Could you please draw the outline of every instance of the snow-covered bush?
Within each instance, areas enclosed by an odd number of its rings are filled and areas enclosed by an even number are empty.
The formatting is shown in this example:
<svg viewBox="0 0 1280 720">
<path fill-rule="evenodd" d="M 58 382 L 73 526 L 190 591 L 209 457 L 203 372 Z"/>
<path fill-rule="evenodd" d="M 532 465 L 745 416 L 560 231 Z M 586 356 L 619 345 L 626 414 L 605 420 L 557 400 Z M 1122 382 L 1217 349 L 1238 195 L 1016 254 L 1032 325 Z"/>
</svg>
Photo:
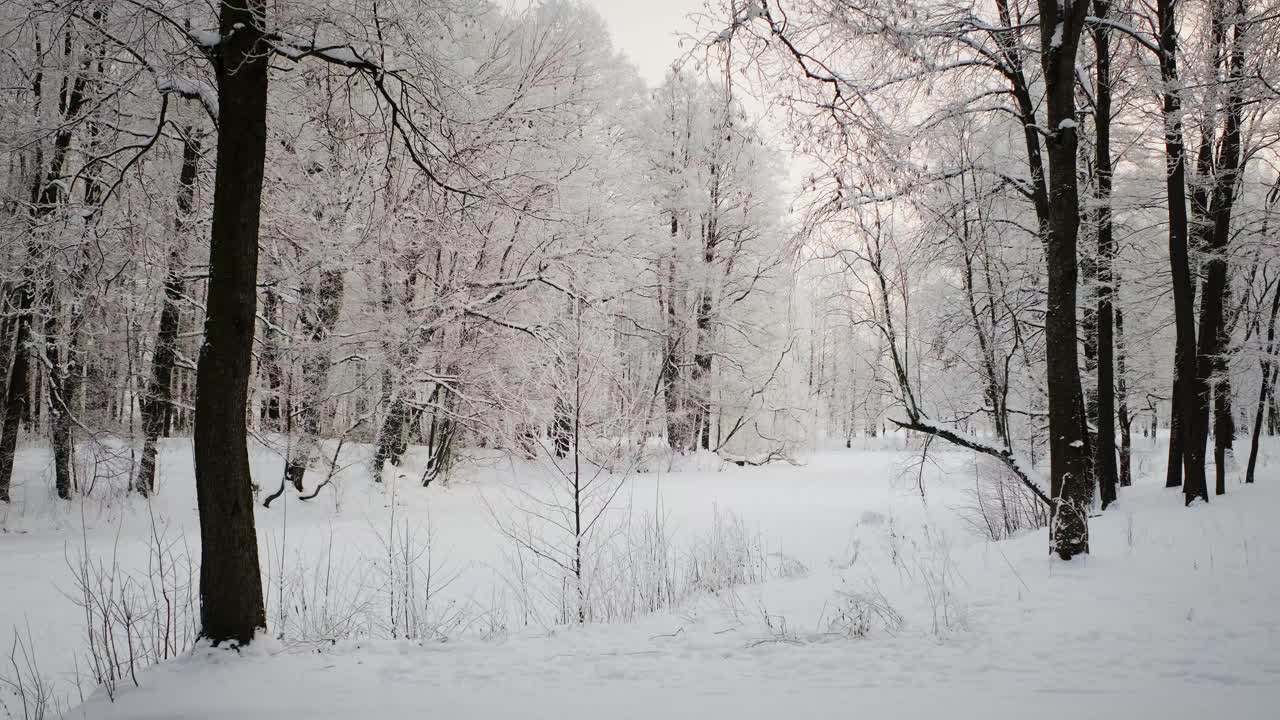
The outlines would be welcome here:
<svg viewBox="0 0 1280 720">
<path fill-rule="evenodd" d="M 741 517 L 731 512 L 722 512 L 718 506 L 713 510 L 713 522 L 706 534 L 694 540 L 688 549 L 683 568 L 684 583 L 689 593 L 697 591 L 715 593 L 734 586 L 761 582 L 768 577 L 768 564 L 762 536 L 748 528 Z"/>
<path fill-rule="evenodd" d="M 25 637 L 14 627 L 14 640 L 4 664 L 0 666 L 0 710 L 6 717 L 16 720 L 44 720 L 48 718 L 63 718 L 63 711 L 54 687 L 53 681 L 42 672 L 29 628 Z"/>
<path fill-rule="evenodd" d="M 869 583 L 865 590 L 857 592 L 840 592 L 840 601 L 827 625 L 830 632 L 853 638 L 863 638 L 877 629 L 892 633 L 900 630 L 904 623 L 902 615 L 893 607 L 885 596 L 874 583 Z"/>
<path fill-rule="evenodd" d="M 138 684 L 138 672 L 149 665 L 175 657 L 188 650 L 196 638 L 198 618 L 197 586 L 198 570 L 183 535 L 170 532 L 166 525 L 152 517 L 146 572 L 133 573 L 124 570 L 116 557 L 94 557 L 86 542 L 69 561 L 74 584 L 72 599 L 82 611 L 86 644 L 87 665 L 95 683 L 113 697 L 121 680 Z"/>
</svg>

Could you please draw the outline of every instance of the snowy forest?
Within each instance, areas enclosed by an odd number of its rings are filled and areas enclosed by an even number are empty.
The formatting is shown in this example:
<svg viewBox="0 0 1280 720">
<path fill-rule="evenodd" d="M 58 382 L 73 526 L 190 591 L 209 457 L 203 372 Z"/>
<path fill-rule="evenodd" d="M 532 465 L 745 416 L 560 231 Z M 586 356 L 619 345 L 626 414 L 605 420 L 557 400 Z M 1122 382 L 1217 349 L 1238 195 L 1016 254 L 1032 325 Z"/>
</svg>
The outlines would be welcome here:
<svg viewBox="0 0 1280 720">
<path fill-rule="evenodd" d="M 1280 476 L 1280 2 L 1268 0 L 677 0 L 679 51 L 646 78 L 632 61 L 654 39 L 616 19 L 624 2 L 447 0 L 0 0 L 0 565 L 0 717 L 407 717 L 572 717 L 831 717 L 854 707 L 891 716 L 1022 717 L 1031 703 L 1049 716 L 1263 716 L 1280 701 Z M 1046 711 L 1040 692 L 1096 693 Z"/>
</svg>

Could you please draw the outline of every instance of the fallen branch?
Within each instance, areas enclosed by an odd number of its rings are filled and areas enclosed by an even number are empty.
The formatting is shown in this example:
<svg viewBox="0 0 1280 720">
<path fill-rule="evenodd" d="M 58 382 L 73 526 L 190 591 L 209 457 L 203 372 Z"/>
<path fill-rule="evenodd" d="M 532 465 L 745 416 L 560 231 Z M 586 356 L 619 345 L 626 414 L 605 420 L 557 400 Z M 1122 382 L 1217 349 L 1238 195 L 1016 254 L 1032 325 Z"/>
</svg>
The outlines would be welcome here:
<svg viewBox="0 0 1280 720">
<path fill-rule="evenodd" d="M 943 439 L 953 444 L 1000 460 L 1042 503 L 1051 508 L 1053 504 L 1050 498 L 1030 477 L 1010 451 L 985 444 L 974 439 L 965 437 L 955 432 L 931 425 L 921 420 L 903 422 L 889 417 L 890 422 L 903 429 L 917 431 Z"/>
<path fill-rule="evenodd" d="M 744 457 L 731 455 L 719 452 L 715 453 L 723 460 L 740 467 L 747 466 L 763 466 L 771 463 L 775 461 L 784 461 L 794 465 L 796 464 L 794 460 L 786 455 L 782 450 L 775 449 L 768 452 L 762 459 L 754 460 Z"/>
</svg>

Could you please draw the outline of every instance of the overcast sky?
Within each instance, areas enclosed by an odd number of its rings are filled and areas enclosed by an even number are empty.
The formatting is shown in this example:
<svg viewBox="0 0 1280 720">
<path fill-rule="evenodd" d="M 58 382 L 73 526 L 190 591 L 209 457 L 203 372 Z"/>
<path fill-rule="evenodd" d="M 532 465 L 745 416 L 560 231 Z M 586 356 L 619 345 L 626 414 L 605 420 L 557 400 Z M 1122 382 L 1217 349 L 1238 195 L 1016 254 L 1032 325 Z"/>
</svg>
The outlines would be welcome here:
<svg viewBox="0 0 1280 720">
<path fill-rule="evenodd" d="M 703 0 L 586 0 L 586 4 L 595 8 L 608 24 L 615 47 L 624 53 L 638 69 L 643 79 L 651 86 L 659 84 L 673 60 L 683 52 L 679 46 L 679 33 L 692 33 L 694 25 L 687 15 L 703 11 Z"/>
<path fill-rule="evenodd" d="M 686 40 L 684 49 L 679 46 L 681 35 L 695 35 L 697 24 L 689 15 L 706 13 L 706 0 L 585 0 L 586 4 L 595 8 L 607 23 L 614 46 L 626 55 L 650 88 L 661 84 L 673 61 L 690 51 L 690 41 Z M 788 194 L 797 192 L 802 185 L 804 173 L 814 172 L 812 164 L 789 156 L 784 163 L 788 171 L 781 184 Z M 766 116 L 757 128 L 782 152 L 786 152 L 780 138 L 780 118 Z M 746 105 L 749 114 L 759 115 L 766 112 L 765 106 L 749 93 L 738 92 L 738 100 Z"/>
</svg>

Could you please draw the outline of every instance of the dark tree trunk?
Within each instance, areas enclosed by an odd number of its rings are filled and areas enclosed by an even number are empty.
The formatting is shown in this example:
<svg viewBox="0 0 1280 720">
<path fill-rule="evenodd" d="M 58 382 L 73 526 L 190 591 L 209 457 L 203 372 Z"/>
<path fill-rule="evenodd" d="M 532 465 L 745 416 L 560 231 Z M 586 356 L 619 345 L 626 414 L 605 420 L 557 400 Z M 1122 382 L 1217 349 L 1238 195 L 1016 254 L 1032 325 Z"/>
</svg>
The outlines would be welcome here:
<svg viewBox="0 0 1280 720">
<path fill-rule="evenodd" d="M 255 325 L 259 227 L 265 158 L 268 51 L 263 35 L 267 0 L 228 0 L 220 6 L 220 41 L 215 65 L 219 98 L 219 131 L 204 340 L 198 364 L 193 447 L 201 534 L 201 635 L 216 644 L 226 641 L 248 644 L 265 623 L 247 444 L 247 399 Z"/>
<path fill-rule="evenodd" d="M 54 456 L 55 489 L 59 499 L 70 499 L 72 493 L 74 455 L 70 401 L 73 393 L 71 364 L 75 354 L 74 337 L 64 357 L 59 348 L 61 304 L 57 299 L 54 288 L 50 285 L 45 288 L 43 306 L 47 314 L 44 325 L 44 349 L 45 375 L 47 383 L 46 396 L 48 404 L 50 441 Z"/>
<path fill-rule="evenodd" d="M 31 314 L 35 290 L 28 277 L 27 282 L 20 288 L 14 321 L 13 358 L 9 370 L 2 428 L 3 432 L 0 436 L 0 501 L 9 502 L 13 465 L 20 422 L 26 410 L 29 360 L 27 346 L 30 332 Z"/>
<path fill-rule="evenodd" d="M 1132 426 L 1133 418 L 1128 407 L 1128 390 L 1126 360 L 1126 346 L 1122 311 L 1117 307 L 1114 313 L 1115 335 L 1116 385 L 1117 416 L 1120 432 L 1120 450 L 1118 472 L 1118 479 L 1120 487 L 1129 487 L 1132 483 Z"/>
<path fill-rule="evenodd" d="M 552 439 L 553 449 L 555 456 L 562 459 L 568 456 L 572 448 L 572 410 L 567 398 L 561 393 L 556 396 L 554 407 L 554 416 L 550 434 Z"/>
<path fill-rule="evenodd" d="M 992 340 L 988 338 L 988 332 L 982 321 L 975 292 L 973 264 L 974 256 L 978 250 L 970 244 L 971 240 L 969 206 L 965 176 L 961 174 L 961 233 L 963 262 L 964 266 L 963 281 L 969 311 L 978 345 L 985 385 L 984 394 L 995 434 L 1004 448 L 1011 449 L 1012 441 L 1009 433 L 1007 408 L 1005 404 L 1005 388 L 997 369 Z"/>
<path fill-rule="evenodd" d="M 1254 479 L 1264 415 L 1273 404 L 1267 401 L 1275 397 L 1275 371 L 1277 345 L 1276 341 L 1277 319 L 1280 314 L 1280 284 L 1273 288 L 1272 302 L 1267 323 L 1267 336 L 1263 355 L 1260 361 L 1260 378 L 1259 395 L 1251 437 L 1250 448 L 1245 477 L 1245 484 L 1252 484 Z M 1270 211 L 1280 200 L 1280 179 L 1278 177 L 1267 198 L 1266 208 Z M 1269 212 L 1264 218 L 1262 236 L 1267 234 Z"/>
<path fill-rule="evenodd" d="M 433 393 L 433 406 L 430 424 L 426 439 L 428 455 L 421 483 L 425 487 L 446 472 L 451 464 L 453 455 L 453 444 L 456 432 L 456 423 L 450 415 L 448 387 L 438 383 Z M 562 445 L 572 444 L 572 436 L 555 435 L 557 456 L 563 458 L 568 453 L 560 454 Z M 453 367 L 447 371 L 449 375 L 457 375 L 457 368 Z M 557 422 L 561 421 L 558 415 Z"/>
<path fill-rule="evenodd" d="M 1242 90 L 1244 67 L 1244 24 L 1238 22 L 1234 28 L 1223 136 L 1204 227 L 1205 243 L 1204 278 L 1200 312 L 1196 395 L 1197 407 L 1195 444 L 1202 454 L 1207 443 L 1210 424 L 1210 392 L 1213 398 L 1212 412 L 1214 444 L 1216 494 L 1225 494 L 1225 469 L 1235 431 L 1231 405 L 1231 388 L 1225 355 L 1230 340 L 1225 318 L 1230 290 L 1228 279 L 1228 250 L 1233 209 L 1241 161 Z M 1222 5 L 1215 6 L 1213 34 L 1219 46 L 1226 41 Z M 1242 1 L 1237 3 L 1237 11 L 1243 18 L 1244 6 Z"/>
<path fill-rule="evenodd" d="M 1165 488 L 1182 487 L 1183 458 L 1182 452 L 1183 434 L 1181 427 L 1179 405 L 1182 401 L 1180 379 L 1176 377 L 1175 371 L 1169 426 L 1169 441 L 1167 457 Z M 1153 422 L 1152 437 L 1156 435 L 1157 427 Z"/>
<path fill-rule="evenodd" d="M 1050 204 L 1049 191 L 1046 185 L 1042 151 L 1036 111 L 1037 104 L 1032 96 L 1031 87 L 1025 76 L 1023 57 L 1024 47 L 1020 31 L 1013 29 L 1014 22 L 1010 12 L 1008 0 L 995 0 L 1002 29 L 995 35 L 1009 70 L 1007 75 L 1015 101 L 1018 117 L 1023 127 L 1029 174 L 1031 182 L 1032 198 L 1042 238 L 1047 236 L 1050 219 Z"/>
<path fill-rule="evenodd" d="M 1245 484 L 1254 483 L 1256 463 L 1258 455 L 1260 438 L 1268 397 L 1274 395 L 1273 374 L 1273 365 L 1275 364 L 1277 315 L 1280 314 L 1280 286 L 1273 290 L 1272 303 L 1268 323 L 1267 339 L 1263 356 L 1260 361 L 1260 379 L 1259 396 L 1252 434 L 1245 478 Z"/>
<path fill-rule="evenodd" d="M 1280 435 L 1280 394 L 1270 392 L 1268 398 L 1267 429 L 1267 434 L 1272 437 Z M 1277 381 L 1277 372 L 1280 371 L 1280 363 L 1273 363 L 1273 367 L 1271 379 L 1269 385 L 1274 388 Z"/>
<path fill-rule="evenodd" d="M 278 294 L 274 287 L 269 287 L 265 290 L 263 308 L 264 328 L 259 363 L 259 371 L 266 381 L 266 387 L 263 393 L 260 410 L 263 429 L 270 432 L 280 432 L 284 430 L 283 406 L 284 402 L 284 380 L 280 360 L 281 351 L 279 326 L 282 321 Z"/>
<path fill-rule="evenodd" d="M 1178 91 L 1177 40 L 1175 0 L 1157 0 L 1161 70 L 1164 83 L 1163 110 L 1165 125 L 1166 173 L 1169 223 L 1169 250 L 1174 302 L 1176 338 L 1173 397 L 1171 414 L 1170 461 L 1166 485 L 1177 486 L 1177 474 L 1172 464 L 1181 459 L 1181 483 L 1187 505 L 1197 498 L 1208 501 L 1203 442 L 1197 447 L 1195 435 L 1198 407 L 1196 386 L 1197 362 L 1194 293 L 1188 248 L 1185 154 L 1183 139 L 1181 99 Z"/>
<path fill-rule="evenodd" d="M 138 473 L 133 486 L 134 490 L 145 497 L 154 493 L 158 438 L 168 433 L 172 411 L 172 377 L 175 364 L 183 286 L 180 248 L 186 232 L 187 219 L 192 212 L 200 149 L 199 140 L 193 136 L 193 128 L 187 128 L 184 134 L 182 163 L 180 171 L 171 251 L 168 256 L 160 317 L 152 359 L 150 378 L 140 407 L 144 438 Z"/>
<path fill-rule="evenodd" d="M 1042 66 L 1045 77 L 1048 137 L 1050 221 L 1045 250 L 1048 281 L 1045 338 L 1046 345 L 1050 448 L 1051 496 L 1053 503 L 1051 550 L 1065 560 L 1089 551 L 1087 516 L 1092 483 L 1089 474 L 1078 357 L 1076 310 L 1077 280 L 1077 239 L 1080 209 L 1076 173 L 1077 136 L 1074 89 L 1076 53 L 1089 6 L 1082 1 L 1068 6 L 1052 0 L 1040 0 Z"/>
<path fill-rule="evenodd" d="M 2 282 L 0 286 L 0 425 L 3 425 L 3 409 L 6 401 L 10 370 L 14 352 L 13 337 L 16 328 L 17 316 L 16 311 L 20 289 L 15 289 L 7 282 Z"/>
<path fill-rule="evenodd" d="M 391 399 L 387 415 L 378 434 L 373 464 L 375 482 L 380 482 L 385 463 L 398 464 L 407 449 L 406 429 L 409 425 L 411 409 L 402 391 L 395 393 Z"/>
<path fill-rule="evenodd" d="M 709 201 L 711 212 L 703 231 L 702 260 L 703 265 L 695 319 L 696 328 L 694 362 L 690 384 L 695 397 L 697 419 L 694 425 L 694 449 L 712 450 L 710 439 L 711 413 L 711 373 L 713 358 L 712 347 L 714 300 L 711 279 L 714 275 L 713 268 L 716 258 L 716 250 L 720 241 L 717 215 L 721 202 L 719 181 L 721 174 L 714 160 L 710 169 L 712 180 Z"/>
<path fill-rule="evenodd" d="M 26 399 L 23 405 L 22 425 L 28 433 L 33 434 L 39 432 L 41 428 L 40 406 L 43 400 L 42 387 L 40 380 L 39 363 L 31 365 L 32 358 L 28 358 L 27 382 L 22 386 L 22 390 L 26 395 Z M 28 338 L 32 338 L 32 330 L 28 328 Z M 31 352 L 35 353 L 34 343 L 32 339 Z"/>
<path fill-rule="evenodd" d="M 29 361 L 26 348 L 32 335 L 38 282 L 37 273 L 43 273 L 45 288 L 40 297 L 50 306 L 52 298 L 52 269 L 48 263 L 48 252 L 36 235 L 36 229 L 64 202 L 63 167 L 85 102 L 91 58 L 87 52 L 76 73 L 69 78 L 64 76 L 58 96 L 58 117 L 62 122 L 54 133 L 49 164 L 45 167 L 42 153 L 37 148 L 34 180 L 30 194 L 31 206 L 27 261 L 16 321 L 14 359 L 7 388 L 5 415 L 0 438 L 0 499 L 8 501 L 19 422 L 25 420 L 30 429 L 34 424 L 34 404 L 31 393 L 40 391 L 39 383 L 31 387 Z M 60 497 L 69 498 L 71 485 L 70 418 L 65 407 L 56 407 L 55 393 L 50 393 L 51 410 L 57 411 L 51 419 L 52 442 L 55 454 L 55 483 Z M 46 307 L 44 356 L 48 363 L 51 347 L 54 354 L 49 369 L 51 384 L 61 383 L 61 369 L 58 363 L 55 342 L 58 312 L 52 307 Z M 31 87 L 35 107 L 39 107 L 43 90 L 43 72 L 37 68 Z M 66 31 L 62 55 L 69 62 L 73 55 L 72 32 Z M 35 47 L 37 55 L 42 55 L 38 36 Z M 93 18 L 101 20 L 101 9 L 96 9 Z"/>
<path fill-rule="evenodd" d="M 663 389 L 668 443 L 674 452 L 683 452 L 691 448 L 692 436 L 684 395 L 686 389 L 682 377 L 679 358 L 680 350 L 680 338 L 678 317 L 675 305 L 676 289 L 675 261 L 673 257 L 667 260 L 667 285 L 665 289 L 663 304 L 665 327 L 663 342 L 663 363 L 660 380 Z M 674 243 L 679 231 L 678 215 L 673 211 L 670 224 L 670 232 Z"/>
<path fill-rule="evenodd" d="M 694 367 L 690 383 L 696 395 L 696 416 L 694 445 L 695 449 L 711 449 L 710 440 L 711 409 L 710 397 L 711 393 L 710 385 L 712 360 L 712 355 L 709 348 L 711 331 L 710 326 L 712 307 L 709 291 L 703 290 L 696 321 L 698 349 L 694 356 Z"/>
<path fill-rule="evenodd" d="M 1096 131 L 1097 235 L 1098 250 L 1096 295 L 1097 313 L 1096 437 L 1094 444 L 1094 472 L 1099 484 L 1101 505 L 1104 510 L 1115 501 L 1118 471 L 1116 465 L 1115 408 L 1114 311 L 1114 259 L 1116 251 L 1113 235 L 1111 207 L 1112 167 L 1110 140 L 1111 103 L 1112 95 L 1110 69 L 1109 29 L 1102 24 L 1093 30 L 1096 53 L 1095 126 Z M 1094 14 L 1105 19 L 1109 12 L 1110 0 L 1094 0 Z"/>
</svg>

